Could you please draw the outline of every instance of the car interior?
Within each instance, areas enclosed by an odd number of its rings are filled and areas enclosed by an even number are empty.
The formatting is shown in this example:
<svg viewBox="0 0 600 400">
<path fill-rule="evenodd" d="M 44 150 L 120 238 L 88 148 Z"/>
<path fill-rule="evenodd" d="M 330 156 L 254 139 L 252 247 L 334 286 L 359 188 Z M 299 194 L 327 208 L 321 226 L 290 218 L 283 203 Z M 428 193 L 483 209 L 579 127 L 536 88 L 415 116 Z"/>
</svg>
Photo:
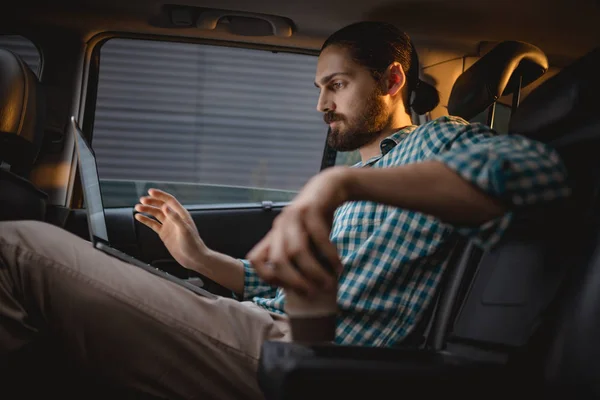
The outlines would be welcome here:
<svg viewBox="0 0 600 400">
<path fill-rule="evenodd" d="M 0 220 L 36 220 L 54 224 L 88 240 L 89 236 L 70 118 L 74 115 L 97 155 L 109 242 L 117 249 L 222 296 L 234 297 L 226 288 L 177 264 L 155 233 L 135 220 L 133 207 L 151 186 L 172 192 L 190 212 L 202 238 L 210 248 L 240 259 L 269 231 L 273 220 L 312 175 L 334 165 L 353 165 L 357 154 L 337 153 L 326 145 L 327 128 L 315 108 L 318 94 L 312 83 L 320 47 L 329 34 L 353 22 L 368 20 L 392 22 L 410 35 L 419 54 L 421 78 L 436 87 L 441 104 L 425 115 L 412 115 L 416 125 L 450 114 L 492 126 L 499 135 L 520 134 L 554 146 L 565 163 L 573 193 L 568 200 L 520 211 L 499 244 L 488 252 L 467 240 L 457 243 L 432 305 L 425 310 L 414 330 L 397 349 L 337 345 L 269 342 L 263 344 L 257 379 L 266 399 L 343 398 L 382 398 L 392 393 L 423 396 L 546 397 L 596 398 L 600 396 L 600 258 L 600 170 L 599 79 L 600 60 L 599 0 L 565 1 L 384 0 L 362 1 L 190 0 L 172 3 L 155 0 L 114 1 L 110 0 L 22 0 L 4 5 L 0 18 Z M 152 398 L 79 371 L 56 347 L 47 351 L 38 363 L 40 348 L 24 348 L 7 373 L 20 398 L 31 398 L 36 390 L 69 398 Z"/>
</svg>

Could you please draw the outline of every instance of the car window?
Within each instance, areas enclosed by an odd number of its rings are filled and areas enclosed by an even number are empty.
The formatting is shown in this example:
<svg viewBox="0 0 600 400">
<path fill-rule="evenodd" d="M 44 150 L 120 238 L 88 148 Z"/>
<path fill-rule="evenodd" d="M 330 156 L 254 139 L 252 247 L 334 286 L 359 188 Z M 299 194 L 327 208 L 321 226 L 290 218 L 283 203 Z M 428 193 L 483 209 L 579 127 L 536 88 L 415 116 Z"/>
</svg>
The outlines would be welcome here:
<svg viewBox="0 0 600 400">
<path fill-rule="evenodd" d="M 0 48 L 2 48 L 11 51 L 21 57 L 23 60 L 39 78 L 41 65 L 41 56 L 37 47 L 28 39 L 22 36 L 16 35 L 0 35 Z"/>
<path fill-rule="evenodd" d="M 220 204 L 291 200 L 308 179 L 320 170 L 327 130 L 316 107 L 318 92 L 313 85 L 317 56 L 212 45 L 117 38 L 106 41 L 100 50 L 99 76 L 92 142 L 97 157 L 104 202 L 107 207 L 132 206 L 151 187 L 161 188 L 175 195 L 184 204 Z"/>
<path fill-rule="evenodd" d="M 360 153 L 357 149 L 353 151 L 343 152 L 336 152 L 335 165 L 340 166 L 352 166 L 356 164 L 361 160 Z"/>
</svg>

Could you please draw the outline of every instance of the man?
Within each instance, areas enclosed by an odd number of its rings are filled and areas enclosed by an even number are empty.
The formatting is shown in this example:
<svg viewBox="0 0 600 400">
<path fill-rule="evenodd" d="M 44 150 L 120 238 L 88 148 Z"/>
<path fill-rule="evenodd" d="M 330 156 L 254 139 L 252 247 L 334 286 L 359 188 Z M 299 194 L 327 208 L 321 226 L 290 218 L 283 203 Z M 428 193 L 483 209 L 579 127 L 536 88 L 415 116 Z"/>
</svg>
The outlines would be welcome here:
<svg viewBox="0 0 600 400">
<path fill-rule="evenodd" d="M 289 322 L 284 313 L 285 289 L 308 296 L 337 287 L 335 279 L 316 261 L 319 251 L 337 271 L 339 316 L 335 341 L 339 343 L 379 346 L 396 345 L 411 331 L 429 301 L 442 273 L 455 236 L 460 233 L 479 238 L 484 245 L 492 245 L 508 224 L 513 209 L 569 195 L 563 167 L 555 152 L 541 144 L 516 136 L 497 136 L 483 125 L 471 125 L 458 118 L 442 118 L 418 127 L 411 124 L 410 109 L 422 114 L 437 105 L 437 92 L 418 78 L 418 59 L 407 35 L 388 24 L 358 23 L 334 33 L 324 45 L 318 61 L 315 85 L 320 89 L 318 107 L 331 129 L 329 144 L 340 151 L 360 149 L 362 162 L 354 168 L 331 168 L 314 177 L 276 220 L 270 233 L 248 254 L 248 260 L 238 260 L 211 250 L 203 243 L 188 212 L 169 194 L 153 189 L 136 207 L 136 219 L 156 231 L 175 259 L 185 267 L 199 272 L 232 290 L 240 301 L 224 298 L 209 300 L 92 249 L 89 244 L 60 229 L 46 224 L 28 222 L 0 224 L 0 357 L 18 349 L 43 331 L 85 368 L 110 380 L 168 398 L 261 398 L 255 375 L 261 344 L 266 340 L 290 340 Z"/>
</svg>

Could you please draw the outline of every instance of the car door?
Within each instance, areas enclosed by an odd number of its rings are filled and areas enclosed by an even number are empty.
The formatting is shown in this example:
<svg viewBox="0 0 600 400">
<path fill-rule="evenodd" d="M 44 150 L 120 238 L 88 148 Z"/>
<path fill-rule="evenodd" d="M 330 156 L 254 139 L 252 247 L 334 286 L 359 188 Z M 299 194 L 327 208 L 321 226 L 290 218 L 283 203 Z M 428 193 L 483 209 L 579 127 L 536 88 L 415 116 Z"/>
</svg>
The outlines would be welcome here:
<svg viewBox="0 0 600 400">
<path fill-rule="evenodd" d="M 182 277 L 198 276 L 176 264 L 155 232 L 134 220 L 134 206 L 149 188 L 158 188 L 175 196 L 190 212 L 203 239 L 210 248 L 240 259 L 268 232 L 275 217 L 309 178 L 334 160 L 335 154 L 325 149 L 326 127 L 315 108 L 318 94 L 313 84 L 316 61 L 315 54 L 279 52 L 256 48 L 222 46 L 217 43 L 191 43 L 113 36 L 100 39 L 92 56 L 83 129 L 96 154 L 109 238 L 113 246 L 155 266 Z M 89 237 L 84 206 L 76 178 L 73 209 L 64 223 L 65 228 L 83 237 Z M 207 279 L 203 279 L 209 289 L 224 294 L 230 293 Z"/>
</svg>

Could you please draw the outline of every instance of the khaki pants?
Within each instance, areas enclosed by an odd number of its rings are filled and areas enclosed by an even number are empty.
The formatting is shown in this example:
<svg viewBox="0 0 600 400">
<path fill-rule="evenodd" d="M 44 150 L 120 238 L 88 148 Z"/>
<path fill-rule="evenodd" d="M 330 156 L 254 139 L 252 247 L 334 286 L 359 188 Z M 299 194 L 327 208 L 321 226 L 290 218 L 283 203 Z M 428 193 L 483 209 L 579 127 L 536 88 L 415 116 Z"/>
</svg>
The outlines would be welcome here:
<svg viewBox="0 0 600 400">
<path fill-rule="evenodd" d="M 289 322 L 286 317 L 271 313 L 249 302 L 239 302 L 228 298 L 206 299 L 177 285 L 97 251 L 90 243 L 45 222 L 0 222 L 0 359 L 32 341 L 40 331 L 46 332 L 68 350 L 69 356 L 84 368 L 110 378 L 113 382 L 167 398 L 237 399 L 262 397 L 256 378 L 257 364 L 262 343 L 266 340 L 290 340 Z"/>
</svg>

